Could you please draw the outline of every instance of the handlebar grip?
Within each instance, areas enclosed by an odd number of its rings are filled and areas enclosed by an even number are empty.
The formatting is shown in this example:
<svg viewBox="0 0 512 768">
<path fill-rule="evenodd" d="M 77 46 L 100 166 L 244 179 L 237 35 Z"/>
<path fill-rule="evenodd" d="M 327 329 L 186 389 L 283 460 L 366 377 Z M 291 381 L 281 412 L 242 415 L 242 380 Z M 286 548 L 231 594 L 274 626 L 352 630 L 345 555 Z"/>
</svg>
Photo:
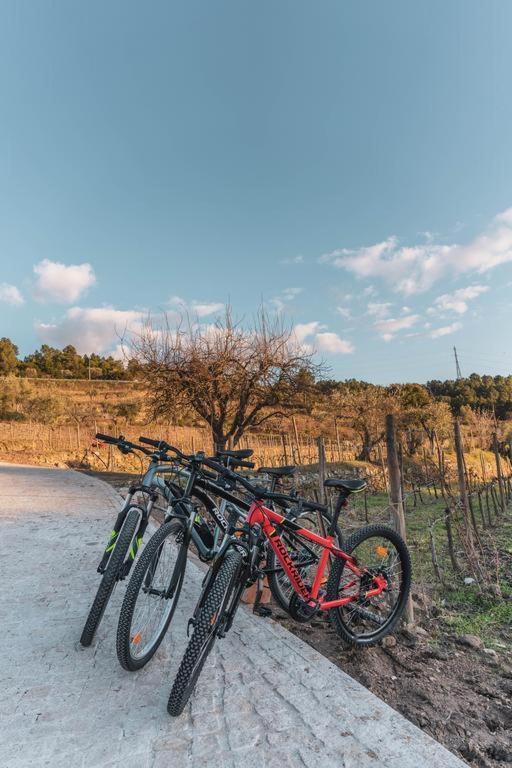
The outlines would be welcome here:
<svg viewBox="0 0 512 768">
<path fill-rule="evenodd" d="M 255 463 L 250 461 L 237 461 L 236 464 L 237 467 L 247 468 L 248 469 L 252 469 L 255 467 Z"/>
<path fill-rule="evenodd" d="M 159 441 L 149 438 L 142 436 L 139 437 L 139 442 L 147 444 L 157 448 L 160 448 L 164 443 L 164 441 Z"/>
<path fill-rule="evenodd" d="M 112 444 L 117 445 L 119 441 L 119 438 L 118 438 L 100 433 L 96 433 L 95 438 L 100 440 L 103 442 Z"/>
</svg>

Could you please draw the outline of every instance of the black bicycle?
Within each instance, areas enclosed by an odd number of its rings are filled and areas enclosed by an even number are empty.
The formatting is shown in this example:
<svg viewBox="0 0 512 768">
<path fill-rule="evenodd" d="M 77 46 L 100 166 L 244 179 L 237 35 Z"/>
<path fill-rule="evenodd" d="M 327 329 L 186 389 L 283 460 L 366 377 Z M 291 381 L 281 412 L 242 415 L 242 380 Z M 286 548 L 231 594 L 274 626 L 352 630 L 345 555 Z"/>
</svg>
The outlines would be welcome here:
<svg viewBox="0 0 512 768">
<path fill-rule="evenodd" d="M 217 479 L 217 471 L 224 468 L 237 469 L 252 469 L 255 465 L 247 460 L 252 450 L 221 451 L 209 462 L 214 473 L 201 471 L 204 454 L 186 455 L 180 453 L 179 458 L 186 466 L 186 486 L 182 489 L 169 482 L 170 489 L 175 496 L 163 524 L 153 534 L 147 543 L 135 567 L 127 588 L 119 616 L 116 645 L 119 662 L 125 670 L 134 671 L 146 665 L 160 645 L 168 629 L 178 603 L 185 574 L 189 548 L 192 544 L 202 562 L 210 562 L 217 552 L 224 536 L 229 529 L 229 520 L 246 516 L 248 505 L 230 493 L 228 487 Z M 163 442 L 140 437 L 141 441 L 152 444 L 160 450 L 178 450 Z M 224 497 L 220 505 L 206 492 L 213 490 Z"/>
<path fill-rule="evenodd" d="M 163 496 L 168 505 L 175 503 L 176 497 L 182 495 L 177 479 L 182 469 L 176 458 L 169 455 L 172 446 L 153 446 L 152 450 L 144 446 L 128 441 L 122 436 L 116 437 L 99 433 L 95 436 L 99 441 L 114 445 L 124 454 L 138 452 L 150 459 L 149 465 L 140 482 L 131 486 L 115 522 L 97 570 L 102 577 L 85 623 L 79 642 L 86 647 L 90 646 L 102 619 L 107 605 L 118 582 L 126 579 L 140 550 L 152 511 L 157 500 Z M 136 495 L 141 499 L 139 503 L 133 502 Z"/>
</svg>

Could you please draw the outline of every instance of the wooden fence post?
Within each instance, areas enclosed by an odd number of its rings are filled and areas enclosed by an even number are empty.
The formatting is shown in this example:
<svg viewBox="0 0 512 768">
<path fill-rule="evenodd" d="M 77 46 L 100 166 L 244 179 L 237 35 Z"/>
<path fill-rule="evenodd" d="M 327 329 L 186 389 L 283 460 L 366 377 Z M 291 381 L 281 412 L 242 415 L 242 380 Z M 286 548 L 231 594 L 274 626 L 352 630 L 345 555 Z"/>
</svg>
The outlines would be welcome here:
<svg viewBox="0 0 512 768">
<path fill-rule="evenodd" d="M 402 487 L 396 442 L 395 420 L 392 414 L 386 415 L 386 431 L 387 459 L 389 478 L 392 519 L 396 529 L 406 543 L 407 540 L 402 492 Z M 414 624 L 414 615 L 412 599 L 410 595 L 409 596 L 405 611 L 405 621 L 409 624 Z"/>
<path fill-rule="evenodd" d="M 316 441 L 318 452 L 318 474 L 319 478 L 318 483 L 318 499 L 319 503 L 325 505 L 326 503 L 326 496 L 324 484 L 326 477 L 326 459 L 324 438 L 321 436 L 317 436 Z M 316 514 L 320 533 L 324 538 L 327 534 L 325 527 L 325 522 L 322 514 L 319 509 Z"/>
<path fill-rule="evenodd" d="M 288 466 L 288 457 L 286 441 L 286 437 L 284 433 L 281 433 L 281 442 L 283 451 L 284 459 L 284 464 Z"/>
<path fill-rule="evenodd" d="M 324 484 L 326 477 L 326 459 L 324 438 L 320 436 L 316 438 L 316 442 L 318 450 L 319 483 L 318 492 L 319 503 L 325 504 L 325 491 Z"/>
<path fill-rule="evenodd" d="M 335 431 L 336 441 L 338 452 L 338 462 L 342 462 L 343 459 L 341 447 L 339 431 L 338 426 L 338 422 L 336 417 L 334 417 L 334 421 Z"/>
<path fill-rule="evenodd" d="M 390 489 L 383 456 L 382 449 L 380 441 L 377 446 L 380 463 L 381 465 L 385 488 L 389 498 L 390 496 Z M 397 462 L 398 464 L 398 457 Z"/>
<path fill-rule="evenodd" d="M 296 448 L 297 456 L 299 465 L 300 464 L 302 464 L 302 459 L 300 450 L 299 439 L 296 421 L 294 416 L 292 416 L 292 421 L 294 432 Z"/>
<path fill-rule="evenodd" d="M 504 488 L 503 477 L 500 458 L 498 441 L 496 431 L 493 434 L 493 449 L 495 457 L 499 490 L 500 495 L 501 509 L 502 513 L 506 513 L 506 500 Z"/>
<path fill-rule="evenodd" d="M 454 421 L 454 433 L 458 475 L 459 492 L 464 515 L 467 525 L 467 532 L 471 544 L 473 543 L 471 525 L 469 500 L 466 482 L 465 464 L 463 450 L 462 439 L 459 420 L 456 418 Z M 475 532 L 478 536 L 478 532 L 475 529 Z"/>
</svg>

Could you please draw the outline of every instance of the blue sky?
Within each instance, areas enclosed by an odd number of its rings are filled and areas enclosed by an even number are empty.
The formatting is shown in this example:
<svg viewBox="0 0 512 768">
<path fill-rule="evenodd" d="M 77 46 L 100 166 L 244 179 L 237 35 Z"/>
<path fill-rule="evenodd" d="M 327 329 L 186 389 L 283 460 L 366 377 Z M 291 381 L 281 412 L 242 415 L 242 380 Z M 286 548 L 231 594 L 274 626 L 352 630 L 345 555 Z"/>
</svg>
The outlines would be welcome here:
<svg viewBox="0 0 512 768">
<path fill-rule="evenodd" d="M 512 45 L 512 3 L 467 0 L 303 2 L 299 0 L 183 2 L 5 2 L 0 2 L 0 335 L 10 336 L 25 354 L 43 342 L 105 352 L 116 347 L 118 328 L 137 324 L 146 311 L 192 309 L 207 323 L 227 300 L 238 314 L 252 315 L 261 301 L 297 327 L 296 333 L 331 365 L 331 375 L 383 382 L 451 377 L 454 373 L 452 346 L 458 345 L 463 372 L 511 373 L 512 217 Z"/>
</svg>

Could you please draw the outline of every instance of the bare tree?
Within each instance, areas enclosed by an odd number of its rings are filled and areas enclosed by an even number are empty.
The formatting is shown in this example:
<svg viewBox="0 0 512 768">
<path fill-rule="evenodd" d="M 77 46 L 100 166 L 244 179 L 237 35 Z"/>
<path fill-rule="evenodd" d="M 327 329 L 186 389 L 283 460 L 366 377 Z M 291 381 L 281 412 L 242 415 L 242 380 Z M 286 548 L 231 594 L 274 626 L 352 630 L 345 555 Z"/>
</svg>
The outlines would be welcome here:
<svg viewBox="0 0 512 768">
<path fill-rule="evenodd" d="M 349 380 L 340 384 L 334 398 L 334 405 L 341 418 L 348 426 L 354 430 L 361 440 L 361 450 L 357 457 L 360 461 L 370 461 L 372 450 L 383 441 L 385 434 L 385 414 L 395 411 L 395 404 L 394 399 L 384 387 L 354 380 Z"/>
<path fill-rule="evenodd" d="M 304 394 L 313 384 L 321 366 L 314 364 L 310 354 L 295 341 L 291 329 L 286 329 L 279 318 L 271 318 L 262 308 L 251 328 L 233 319 L 229 308 L 213 325 L 199 324 L 188 319 L 173 329 L 167 319 L 160 328 L 148 321 L 142 331 L 132 339 L 131 351 L 141 365 L 141 377 L 147 385 L 153 417 L 167 416 L 180 407 L 191 409 L 210 425 L 215 446 L 221 450 L 228 443 L 236 445 L 247 429 L 258 426 L 272 417 L 289 415 L 304 408 Z"/>
</svg>

